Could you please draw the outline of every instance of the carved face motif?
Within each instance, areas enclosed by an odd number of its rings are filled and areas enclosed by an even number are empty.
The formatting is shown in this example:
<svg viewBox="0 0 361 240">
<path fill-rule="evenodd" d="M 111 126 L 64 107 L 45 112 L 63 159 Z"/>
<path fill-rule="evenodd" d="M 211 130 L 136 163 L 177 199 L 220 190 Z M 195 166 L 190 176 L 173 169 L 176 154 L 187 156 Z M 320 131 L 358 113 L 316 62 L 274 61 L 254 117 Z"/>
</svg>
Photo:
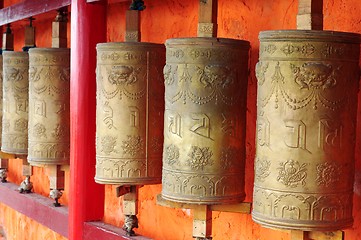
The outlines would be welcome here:
<svg viewBox="0 0 361 240">
<path fill-rule="evenodd" d="M 23 78 L 22 74 L 21 74 L 19 69 L 13 68 L 12 68 L 8 70 L 7 74 L 8 80 L 13 81 L 21 81 Z"/>
<path fill-rule="evenodd" d="M 330 77 L 332 73 L 332 68 L 329 66 L 319 63 L 306 63 L 302 66 L 301 70 L 301 74 L 304 76 L 306 83 L 315 87 L 324 85 L 325 83 Z"/>
<path fill-rule="evenodd" d="M 130 84 L 136 81 L 135 77 L 133 75 L 133 67 L 129 66 L 114 66 L 110 73 L 108 78 L 110 83 L 118 85 L 123 84 Z"/>
<path fill-rule="evenodd" d="M 230 71 L 227 67 L 216 65 L 208 65 L 204 67 L 203 75 L 201 78 L 201 82 L 207 87 L 211 87 L 220 86 L 224 88 L 225 87 L 230 83 L 232 79 L 229 78 Z"/>
</svg>

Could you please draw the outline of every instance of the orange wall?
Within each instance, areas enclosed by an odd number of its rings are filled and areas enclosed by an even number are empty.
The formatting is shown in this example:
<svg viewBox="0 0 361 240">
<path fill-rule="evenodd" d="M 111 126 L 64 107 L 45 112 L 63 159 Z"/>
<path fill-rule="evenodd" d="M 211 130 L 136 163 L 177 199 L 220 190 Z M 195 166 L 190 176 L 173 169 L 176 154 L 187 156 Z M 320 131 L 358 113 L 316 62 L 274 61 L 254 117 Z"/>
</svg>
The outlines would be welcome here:
<svg viewBox="0 0 361 240">
<path fill-rule="evenodd" d="M 254 67 L 258 59 L 259 44 L 258 39 L 258 31 L 274 29 L 294 29 L 296 24 L 297 0 L 219 0 L 218 23 L 218 36 L 223 37 L 247 40 L 251 42 L 250 61 L 250 76 L 248 80 L 247 143 L 246 176 L 246 201 L 252 201 L 253 167 L 255 148 L 256 92 L 257 83 L 254 72 Z M 196 36 L 197 10 L 198 0 L 151 0 L 146 2 L 147 8 L 142 14 L 141 28 L 142 32 L 142 41 L 162 43 L 168 38 Z M 140 191 L 139 226 L 137 233 L 151 237 L 156 240 L 192 240 L 192 212 L 188 210 L 164 208 L 156 205 L 155 200 L 161 189 L 160 185 L 142 187 Z M 289 240 L 289 233 L 263 228 L 252 222 L 250 215 L 231 213 L 213 212 L 213 240 L 220 240 L 236 239 L 241 240 Z M 325 29 L 361 33 L 361 5 L 358 0 L 324 0 Z M 345 231 L 347 240 L 361 240 L 361 141 L 358 133 L 356 155 L 356 172 L 354 202 L 354 214 L 355 222 L 354 227 Z M 124 35 L 124 12 L 129 4 L 117 3 L 109 6 L 108 17 L 108 41 L 123 41 Z M 122 200 L 115 197 L 115 187 L 107 186 L 104 221 L 117 226 L 122 226 Z M 4 224 L 6 231 L 10 234 L 14 233 L 18 224 L 14 222 L 10 224 L 9 219 L 15 219 L 19 222 L 28 222 L 27 218 L 0 204 L 0 224 Z M 50 19 L 35 21 L 37 29 L 37 46 L 50 46 Z M 44 195 L 48 194 L 48 181 L 42 169 L 35 168 L 34 173 L 35 191 Z M 17 183 L 21 182 L 21 162 L 13 159 L 10 164 L 10 169 L 9 179 Z M 41 237 L 52 232 L 31 222 L 31 232 Z M 18 29 L 15 33 L 16 42 L 15 47 L 17 51 L 22 47 L 23 39 L 22 30 Z M 62 201 L 67 202 L 67 188 Z M 63 239 L 55 234 L 50 239 Z M 361 126 L 359 121 L 357 129 L 360 133 Z M 358 118 L 361 119 L 360 110 Z M 31 238 L 35 239 L 47 239 L 45 238 Z"/>
<path fill-rule="evenodd" d="M 4 227 L 6 238 L 8 240 L 65 240 L 66 238 L 54 232 L 24 215 L 21 214 L 6 206 L 7 205 L 0 204 L 0 225 L 3 225 Z"/>
<path fill-rule="evenodd" d="M 255 151 L 256 92 L 257 82 L 254 72 L 255 65 L 258 60 L 259 45 L 258 36 L 259 31 L 275 29 L 294 29 L 296 25 L 297 1 L 293 0 L 219 0 L 218 21 L 218 36 L 222 37 L 248 40 L 251 44 L 250 59 L 250 72 L 248 88 L 247 135 L 246 146 L 247 150 L 246 169 L 246 201 L 252 201 L 253 175 L 253 166 Z M 181 37 L 191 37 L 196 36 L 196 29 L 198 9 L 196 0 L 151 0 L 146 2 L 147 7 L 141 16 L 142 41 L 162 43 L 168 38 Z M 188 210 L 164 208 L 155 204 L 156 195 L 162 190 L 160 185 L 142 187 L 140 191 L 139 226 L 137 233 L 159 240 L 175 240 L 192 239 L 192 212 Z M 290 238 L 288 233 L 264 228 L 252 222 L 251 216 L 242 214 L 218 212 L 213 212 L 213 240 L 278 240 Z M 358 0 L 324 0 L 325 29 L 343 31 L 349 31 L 361 33 L 361 6 Z M 355 220 L 354 228 L 346 231 L 346 240 L 352 240 L 361 239 L 361 154 L 360 150 L 361 144 L 359 137 L 357 143 L 357 153 L 354 214 Z M 129 4 L 123 3 L 110 5 L 108 15 L 108 41 L 124 41 L 124 12 Z M 106 187 L 106 203 L 104 221 L 118 226 L 122 226 L 121 205 L 121 200 L 115 198 L 115 187 Z"/>
<path fill-rule="evenodd" d="M 44 226 L 4 205 L 0 203 L 0 224 L 3 228 L 8 240 L 41 240 L 45 239 L 50 240 L 62 240 L 66 238 L 52 231 Z M 51 29 L 52 21 L 56 15 L 56 11 L 39 16 L 35 16 L 36 19 L 34 25 L 36 28 L 36 43 L 37 47 L 51 47 Z M 44 196 L 48 196 L 50 191 L 49 186 L 49 182 L 45 168 L 33 167 L 33 174 L 30 178 L 34 185 L 33 191 Z M 8 181 L 18 184 L 25 178 L 22 175 L 22 159 L 9 159 L 8 177 Z M 12 24 L 12 28 L 14 35 L 14 51 L 20 51 L 24 45 L 24 26 L 28 24 L 28 22 L 24 20 Z M 69 172 L 65 171 L 65 190 L 63 195 L 59 201 L 62 204 L 67 205 L 68 201 L 69 177 Z M 5 0 L 4 6 L 7 6 L 20 1 L 12 0 Z M 70 33 L 70 24 L 68 24 L 68 33 Z M 67 42 L 70 43 L 70 37 Z"/>
</svg>

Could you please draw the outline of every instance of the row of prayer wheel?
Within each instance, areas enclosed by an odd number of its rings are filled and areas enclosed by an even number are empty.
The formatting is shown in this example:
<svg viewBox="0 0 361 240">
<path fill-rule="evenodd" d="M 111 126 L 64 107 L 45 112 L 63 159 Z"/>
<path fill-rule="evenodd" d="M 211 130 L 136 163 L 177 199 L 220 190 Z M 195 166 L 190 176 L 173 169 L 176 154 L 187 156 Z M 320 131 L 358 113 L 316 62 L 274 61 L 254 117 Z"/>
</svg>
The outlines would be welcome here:
<svg viewBox="0 0 361 240">
<path fill-rule="evenodd" d="M 133 185 L 156 184 L 162 179 L 162 198 L 175 202 L 203 204 L 229 204 L 244 201 L 245 149 L 249 41 L 215 38 L 181 38 L 167 40 L 165 45 L 147 43 L 105 43 L 97 45 L 97 71 L 96 182 L 104 184 Z M 359 52 L 360 36 L 356 34 L 336 32 L 296 30 L 292 31 L 266 31 L 260 33 L 260 60 L 255 68 L 258 81 L 256 147 L 253 219 L 264 226 L 306 230 L 337 230 L 353 225 L 352 210 L 355 134 L 359 69 Z"/>
<path fill-rule="evenodd" d="M 34 48 L 26 52 L 4 51 L 2 55 L 3 80 L 2 103 L 2 122 L 1 151 L 12 154 L 21 155 L 28 155 L 28 162 L 34 165 L 41 165 L 52 164 L 56 165 L 69 164 L 70 146 L 70 50 L 58 48 Z"/>
<path fill-rule="evenodd" d="M 178 202 L 204 204 L 229 204 L 244 201 L 245 150 L 248 64 L 249 41 L 215 38 L 168 39 L 165 45 L 148 43 L 104 43 L 97 46 L 97 72 L 96 182 L 104 184 L 131 185 L 156 184 L 162 182 L 162 195 L 165 199 Z M 260 59 L 256 68 L 258 83 L 257 112 L 257 127 L 253 219 L 262 225 L 273 227 L 308 230 L 332 230 L 341 229 L 352 225 L 352 210 L 355 134 L 359 69 L 359 52 L 360 36 L 356 34 L 324 31 L 297 31 L 268 31 L 260 33 Z M 19 155 L 28 154 L 28 160 L 32 165 L 69 164 L 69 87 L 69 49 L 39 49 L 33 48 L 28 53 L 3 51 L 3 72 L 2 151 Z"/>
</svg>

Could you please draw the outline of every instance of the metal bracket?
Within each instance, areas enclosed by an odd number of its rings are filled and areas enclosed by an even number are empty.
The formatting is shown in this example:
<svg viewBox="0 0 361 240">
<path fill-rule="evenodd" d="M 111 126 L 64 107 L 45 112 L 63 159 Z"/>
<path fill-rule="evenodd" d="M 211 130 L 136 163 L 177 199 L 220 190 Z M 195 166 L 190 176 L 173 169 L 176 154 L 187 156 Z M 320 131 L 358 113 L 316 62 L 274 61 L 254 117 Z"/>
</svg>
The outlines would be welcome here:
<svg viewBox="0 0 361 240">
<path fill-rule="evenodd" d="M 138 214 L 138 191 L 140 187 L 141 186 L 119 186 L 121 187 L 117 187 L 117 197 L 124 196 L 123 201 L 123 205 L 124 221 L 123 230 L 125 230 L 126 231 L 128 236 L 134 236 L 135 234 L 133 228 L 138 228 L 138 220 L 136 215 Z"/>
<path fill-rule="evenodd" d="M 22 175 L 26 177 L 28 177 L 32 176 L 33 172 L 32 171 L 32 167 L 27 160 L 27 155 L 16 155 L 16 158 L 22 159 Z"/>
<path fill-rule="evenodd" d="M 325 232 L 316 231 L 312 231 L 306 232 L 308 231 L 291 230 L 290 233 L 290 239 L 293 240 L 344 240 L 344 233 L 343 231 Z"/>
<path fill-rule="evenodd" d="M 141 37 L 140 34 L 140 15 L 139 11 L 133 10 L 127 10 L 126 13 L 126 18 L 125 25 L 126 23 L 125 36 L 125 41 L 128 42 L 139 42 Z"/>
<path fill-rule="evenodd" d="M 298 5 L 297 24 L 297 29 L 314 30 L 322 30 L 323 28 L 323 0 L 300 0 Z"/>
<path fill-rule="evenodd" d="M 198 37 L 213 37 L 217 36 L 217 0 L 200 0 L 199 4 L 198 27 L 197 32 Z"/>
<path fill-rule="evenodd" d="M 2 159 L 1 154 L 0 155 L 0 182 L 4 183 L 7 182 L 7 176 L 8 162 L 8 158 L 3 158 Z M 2 153 L 1 151 L 0 154 L 1 152 Z"/>
<path fill-rule="evenodd" d="M 50 183 L 50 190 L 49 197 L 55 200 L 56 201 L 52 204 L 56 207 L 62 206 L 61 205 L 58 201 L 62 195 L 62 190 L 64 190 L 65 182 L 65 174 L 60 165 L 48 165 L 44 168 L 46 168 L 47 173 Z"/>
<path fill-rule="evenodd" d="M 35 40 L 35 27 L 33 25 L 33 20 L 35 20 L 35 18 L 31 17 L 27 19 L 29 20 L 29 25 L 25 27 L 25 44 L 23 48 L 22 49 L 27 52 L 30 48 L 32 48 L 36 47 Z"/>
<path fill-rule="evenodd" d="M 5 32 L 3 34 L 2 50 L 13 51 L 14 49 L 14 37 L 13 33 L 11 29 L 11 24 L 9 23 L 6 28 Z"/>
<path fill-rule="evenodd" d="M 251 214 L 251 202 L 243 202 L 238 204 L 224 205 L 209 205 L 189 204 L 170 201 L 166 200 L 162 198 L 160 193 L 157 197 L 157 204 L 164 207 L 175 208 L 192 209 L 194 210 L 193 229 L 193 237 L 197 240 L 207 240 L 212 239 L 211 235 L 212 229 L 212 211 L 229 212 L 234 212 L 238 213 Z"/>
<path fill-rule="evenodd" d="M 58 13 L 54 20 L 52 24 L 52 47 L 57 48 L 66 48 L 67 46 L 67 28 L 68 16 L 67 7 L 63 8 L 58 9 Z"/>
</svg>

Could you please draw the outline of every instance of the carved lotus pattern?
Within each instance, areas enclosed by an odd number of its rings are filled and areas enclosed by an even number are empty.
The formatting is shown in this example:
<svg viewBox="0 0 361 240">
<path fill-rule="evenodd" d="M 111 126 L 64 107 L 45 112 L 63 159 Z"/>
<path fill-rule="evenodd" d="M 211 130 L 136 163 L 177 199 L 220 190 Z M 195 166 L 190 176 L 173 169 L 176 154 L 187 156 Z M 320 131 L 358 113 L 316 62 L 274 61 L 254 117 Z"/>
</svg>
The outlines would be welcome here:
<svg viewBox="0 0 361 240">
<path fill-rule="evenodd" d="M 203 148 L 196 146 L 192 146 L 190 153 L 188 154 L 188 158 L 189 157 L 187 162 L 190 166 L 192 169 L 199 170 L 203 170 L 205 166 L 214 164 L 211 158 L 213 154 L 209 148 L 210 147 L 203 147 Z"/>
</svg>

